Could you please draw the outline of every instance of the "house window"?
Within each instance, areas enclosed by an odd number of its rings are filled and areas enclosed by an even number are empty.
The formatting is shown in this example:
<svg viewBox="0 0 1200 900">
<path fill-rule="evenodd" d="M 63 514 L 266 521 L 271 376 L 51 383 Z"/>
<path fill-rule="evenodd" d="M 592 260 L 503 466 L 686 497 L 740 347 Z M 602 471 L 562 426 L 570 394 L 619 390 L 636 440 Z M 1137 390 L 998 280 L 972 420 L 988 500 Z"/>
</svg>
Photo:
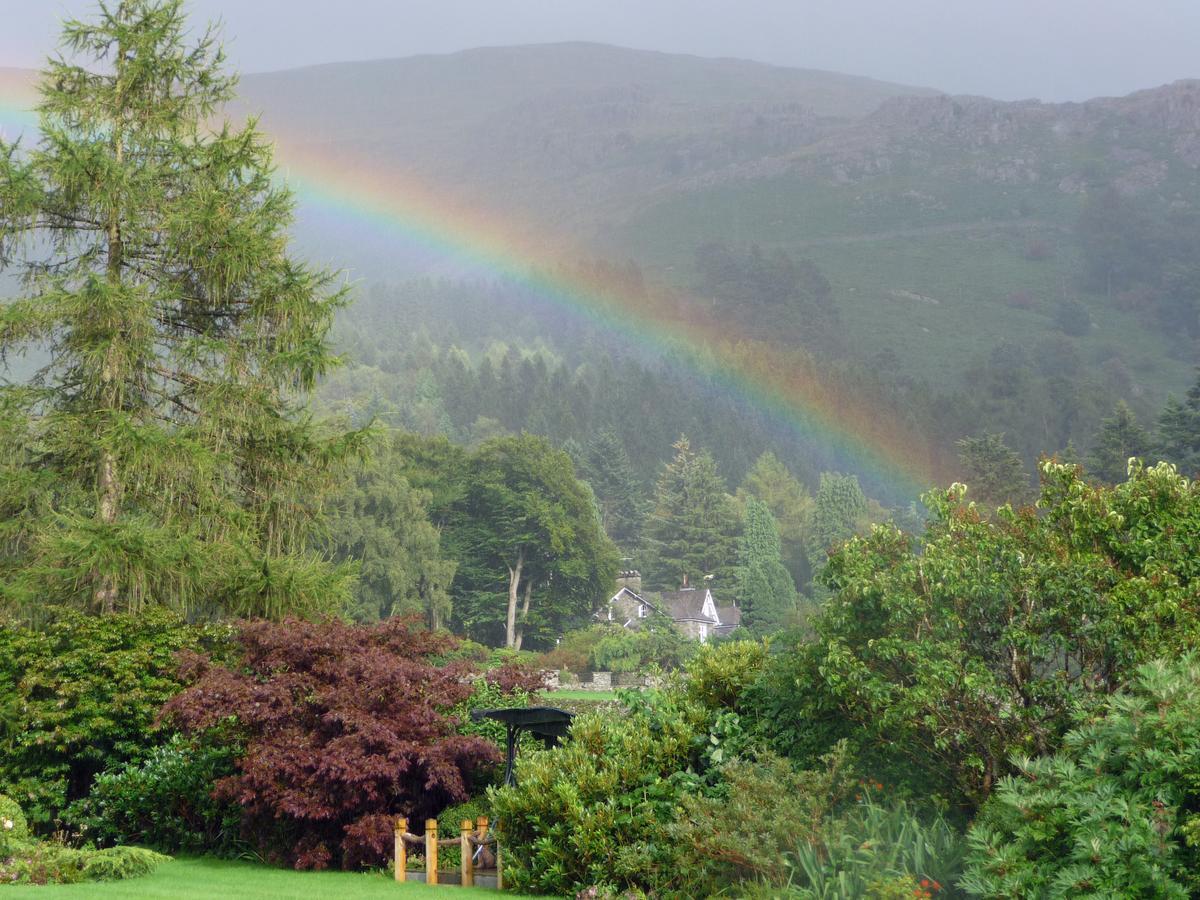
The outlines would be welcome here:
<svg viewBox="0 0 1200 900">
<path fill-rule="evenodd" d="M 646 604 L 639 604 L 638 611 L 638 618 L 646 618 Z"/>
<path fill-rule="evenodd" d="M 707 640 L 708 634 L 708 626 L 705 624 L 700 624 L 700 639 L 703 643 Z"/>
</svg>

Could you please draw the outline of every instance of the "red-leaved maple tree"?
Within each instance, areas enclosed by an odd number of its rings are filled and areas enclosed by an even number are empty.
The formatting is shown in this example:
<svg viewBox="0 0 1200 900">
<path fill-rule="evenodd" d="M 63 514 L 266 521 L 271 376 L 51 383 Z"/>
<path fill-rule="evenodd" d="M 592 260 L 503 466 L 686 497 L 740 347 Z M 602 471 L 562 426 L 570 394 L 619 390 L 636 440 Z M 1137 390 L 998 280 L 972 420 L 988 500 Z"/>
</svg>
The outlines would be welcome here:
<svg viewBox="0 0 1200 900">
<path fill-rule="evenodd" d="M 455 640 L 392 620 L 369 626 L 295 621 L 242 623 L 238 627 L 242 666 L 233 668 L 213 664 L 195 653 L 182 659 L 183 673 L 193 684 L 165 705 L 162 716 L 188 734 L 205 732 L 238 742 L 244 749 L 237 761 L 238 773 L 216 783 L 214 795 L 235 800 L 243 807 L 245 837 L 265 856 L 302 868 L 353 867 L 384 864 L 390 855 L 394 819 L 402 815 L 419 822 L 451 803 L 466 799 L 472 777 L 499 759 L 498 748 L 483 738 L 456 733 L 459 722 L 449 711 L 473 694 L 473 668 L 468 660 L 434 666 L 432 659 L 454 648 Z M 505 673 L 505 689 L 537 689 L 537 680 Z"/>
</svg>

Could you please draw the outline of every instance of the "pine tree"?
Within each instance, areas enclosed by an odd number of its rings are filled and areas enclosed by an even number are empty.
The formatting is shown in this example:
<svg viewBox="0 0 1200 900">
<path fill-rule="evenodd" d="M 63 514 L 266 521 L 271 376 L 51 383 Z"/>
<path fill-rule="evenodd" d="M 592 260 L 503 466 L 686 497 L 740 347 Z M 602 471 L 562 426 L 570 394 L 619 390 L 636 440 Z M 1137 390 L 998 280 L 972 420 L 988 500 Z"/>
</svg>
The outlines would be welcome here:
<svg viewBox="0 0 1200 900">
<path fill-rule="evenodd" d="M 1168 398 L 1158 421 L 1159 447 L 1162 457 L 1178 466 L 1181 472 L 1191 475 L 1200 472 L 1200 376 L 1181 401 L 1172 396 Z"/>
<path fill-rule="evenodd" d="M 664 467 L 657 483 L 654 508 L 648 519 L 645 531 L 649 546 L 649 558 L 645 574 L 646 587 L 661 589 L 676 589 L 685 575 L 691 584 L 699 586 L 706 575 L 713 575 L 717 586 L 735 583 L 738 521 L 736 510 L 712 457 L 707 451 L 695 453 L 684 435 L 673 446 L 676 452 L 673 460 Z"/>
<path fill-rule="evenodd" d="M 864 528 L 869 506 L 856 476 L 836 473 L 822 472 L 815 500 L 809 551 L 815 566 L 824 559 L 828 550 Z"/>
<path fill-rule="evenodd" d="M 998 507 L 1008 504 L 1019 505 L 1027 499 L 1030 491 L 1029 477 L 1025 471 L 1020 456 L 1005 444 L 1002 435 L 989 433 L 978 437 L 968 437 L 957 442 L 959 462 L 964 471 L 964 479 L 970 491 L 968 497 L 990 507 Z"/>
<path fill-rule="evenodd" d="M 743 615 L 743 625 L 756 635 L 767 634 L 778 630 L 785 625 L 795 610 L 797 597 L 794 582 L 782 563 L 778 528 L 769 508 L 762 500 L 752 497 L 747 502 L 739 553 L 738 599 Z"/>
<path fill-rule="evenodd" d="M 1150 437 L 1138 423 L 1132 411 L 1123 401 L 1119 401 L 1112 416 L 1103 420 L 1093 440 L 1093 447 L 1087 463 L 1088 470 L 1099 479 L 1111 484 L 1121 483 L 1126 480 L 1129 459 L 1133 457 L 1144 457 L 1150 450 Z"/>
<path fill-rule="evenodd" d="M 637 477 L 621 439 L 610 427 L 597 433 L 588 444 L 581 469 L 581 476 L 590 483 L 596 496 L 604 529 L 617 545 L 628 553 L 637 548 L 647 505 L 643 499 L 643 488 Z"/>
<path fill-rule="evenodd" d="M 0 310 L 0 348 L 6 355 L 34 345 L 48 347 L 52 358 L 31 385 L 0 387 L 0 426 L 6 446 L 0 474 L 0 590 L 10 606 L 69 603 L 106 613 L 160 602 L 194 613 L 280 614 L 334 610 L 349 598 L 349 575 L 308 551 L 308 531 L 331 473 L 362 436 L 333 434 L 304 414 L 301 397 L 333 363 L 325 335 L 346 294 L 333 288 L 333 276 L 293 262 L 285 253 L 293 203 L 288 191 L 274 182 L 270 146 L 253 124 L 209 126 L 235 87 L 211 29 L 190 44 L 179 0 L 123 0 L 100 7 L 96 22 L 68 21 L 63 25 L 63 57 L 51 59 L 41 85 L 40 144 L 29 151 L 0 145 L 0 265 L 24 274 L 25 296 Z"/>
</svg>

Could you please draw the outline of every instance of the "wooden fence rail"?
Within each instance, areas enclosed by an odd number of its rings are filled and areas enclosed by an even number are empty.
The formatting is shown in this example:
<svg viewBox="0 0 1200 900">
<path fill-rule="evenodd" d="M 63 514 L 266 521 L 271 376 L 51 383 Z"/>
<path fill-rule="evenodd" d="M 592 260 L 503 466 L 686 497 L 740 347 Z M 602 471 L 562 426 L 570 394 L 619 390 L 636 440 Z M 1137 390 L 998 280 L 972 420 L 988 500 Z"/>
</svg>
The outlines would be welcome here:
<svg viewBox="0 0 1200 900">
<path fill-rule="evenodd" d="M 501 856 L 495 837 L 489 834 L 489 821 L 487 817 L 479 817 L 474 824 L 468 819 L 462 820 L 458 837 L 438 839 L 438 824 L 436 819 L 426 819 L 424 836 L 408 833 L 408 819 L 400 818 L 395 822 L 394 842 L 395 880 L 401 883 L 407 881 L 407 858 L 409 846 L 423 847 L 425 863 L 425 884 L 438 885 L 438 847 L 459 845 L 461 858 L 460 869 L 461 885 L 473 887 L 475 880 L 475 859 L 477 847 L 495 846 L 497 888 L 503 888 Z"/>
</svg>

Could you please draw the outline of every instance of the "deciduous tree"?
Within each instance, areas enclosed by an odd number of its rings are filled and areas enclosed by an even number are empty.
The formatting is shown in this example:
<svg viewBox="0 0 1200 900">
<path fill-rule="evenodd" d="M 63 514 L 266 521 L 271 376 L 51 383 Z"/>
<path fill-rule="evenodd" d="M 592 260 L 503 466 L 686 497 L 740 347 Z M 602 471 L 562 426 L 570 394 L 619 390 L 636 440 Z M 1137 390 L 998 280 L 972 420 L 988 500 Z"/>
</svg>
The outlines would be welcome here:
<svg viewBox="0 0 1200 900">
<path fill-rule="evenodd" d="M 612 585 L 618 563 L 617 550 L 602 530 L 591 493 L 576 477 L 570 458 L 541 437 L 525 435 L 488 440 L 470 459 L 464 493 L 451 512 L 452 545 L 460 564 L 456 618 L 473 635 L 519 649 L 528 633 L 541 640 L 552 639 L 566 629 L 582 623 Z"/>
<path fill-rule="evenodd" d="M 983 518 L 954 491 L 926 495 L 933 517 L 920 540 L 885 525 L 847 543 L 831 557 L 823 578 L 833 594 L 817 624 L 822 677 L 850 716 L 911 756 L 914 765 L 935 767 L 952 774 L 967 801 L 979 803 L 1010 768 L 1011 755 L 1049 753 L 1081 709 L 1085 711 L 1123 684 L 1141 662 L 1190 650 L 1200 638 L 1196 536 L 1200 531 L 1200 488 L 1165 463 L 1146 470 L 1135 464 L 1128 480 L 1110 488 L 1086 483 L 1077 467 L 1045 461 L 1039 509 L 1003 510 L 993 518 Z"/>
</svg>

